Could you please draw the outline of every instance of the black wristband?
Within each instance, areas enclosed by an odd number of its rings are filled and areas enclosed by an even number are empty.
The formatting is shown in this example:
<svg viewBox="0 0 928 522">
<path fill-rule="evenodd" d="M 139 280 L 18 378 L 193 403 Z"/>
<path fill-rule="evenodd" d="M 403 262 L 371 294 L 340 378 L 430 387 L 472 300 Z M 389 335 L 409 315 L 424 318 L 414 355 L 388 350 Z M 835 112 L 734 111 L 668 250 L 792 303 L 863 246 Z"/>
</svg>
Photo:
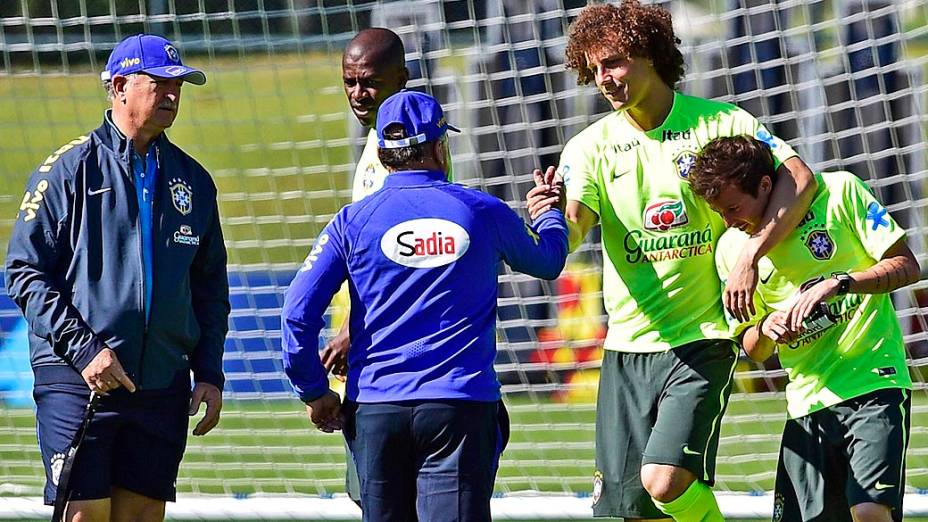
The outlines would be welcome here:
<svg viewBox="0 0 928 522">
<path fill-rule="evenodd" d="M 848 273 L 844 272 L 836 272 L 832 274 L 832 278 L 838 281 L 838 286 L 836 294 L 838 296 L 842 296 L 848 293 L 850 285 L 852 279 Z"/>
</svg>

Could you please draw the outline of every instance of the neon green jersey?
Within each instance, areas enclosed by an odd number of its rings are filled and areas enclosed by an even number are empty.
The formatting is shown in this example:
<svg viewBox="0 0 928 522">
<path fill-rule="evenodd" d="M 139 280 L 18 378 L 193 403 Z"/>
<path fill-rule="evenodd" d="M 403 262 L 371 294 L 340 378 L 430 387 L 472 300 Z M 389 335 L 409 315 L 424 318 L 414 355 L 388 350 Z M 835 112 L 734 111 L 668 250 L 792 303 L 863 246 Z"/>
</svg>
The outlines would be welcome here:
<svg viewBox="0 0 928 522">
<path fill-rule="evenodd" d="M 381 163 L 377 155 L 378 144 L 376 132 L 372 127 L 369 132 L 365 146 L 359 159 L 354 176 L 352 188 L 352 202 L 356 202 L 378 190 L 382 187 L 385 179 L 389 172 Z"/>
<path fill-rule="evenodd" d="M 781 364 L 789 376 L 786 392 L 788 415 L 796 418 L 879 389 L 890 388 L 911 388 L 900 327 L 889 294 L 848 294 L 828 301 L 828 307 L 838 322 L 825 321 L 811 329 L 795 344 L 777 346 Z M 818 174 L 819 188 L 808 213 L 797 228 L 759 262 L 759 283 L 754 299 L 757 315 L 745 324 L 728 317 L 736 334 L 773 311 L 789 309 L 803 285 L 836 272 L 862 271 L 876 264 L 888 249 L 904 237 L 905 233 L 875 199 L 862 181 L 848 171 Z M 748 237 L 742 232 L 731 228 L 720 240 L 716 255 L 719 274 L 723 280 L 737 259 L 737 254 Z"/>
<path fill-rule="evenodd" d="M 662 125 L 645 133 L 635 128 L 622 112 L 611 113 L 572 138 L 563 150 L 558 170 L 565 179 L 568 199 L 581 202 L 599 216 L 604 256 L 603 297 L 610 324 L 603 348 L 628 352 L 660 352 L 700 339 L 729 337 L 712 255 L 725 223 L 703 201 L 692 194 L 687 178 L 697 152 L 715 137 L 749 134 L 769 143 L 779 163 L 795 155 L 786 143 L 772 136 L 752 115 L 732 105 L 675 93 L 671 111 Z"/>
</svg>

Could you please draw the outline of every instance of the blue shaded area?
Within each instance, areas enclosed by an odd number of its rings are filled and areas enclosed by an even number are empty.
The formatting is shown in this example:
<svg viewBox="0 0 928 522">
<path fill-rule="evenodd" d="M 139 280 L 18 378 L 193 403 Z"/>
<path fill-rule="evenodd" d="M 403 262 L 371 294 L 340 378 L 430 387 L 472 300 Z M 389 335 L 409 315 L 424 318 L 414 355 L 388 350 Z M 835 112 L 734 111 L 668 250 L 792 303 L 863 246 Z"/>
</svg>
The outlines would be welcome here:
<svg viewBox="0 0 928 522">
<path fill-rule="evenodd" d="M 253 398 L 270 394 L 289 396 L 291 389 L 282 369 L 280 338 L 280 310 L 285 289 L 293 278 L 294 272 L 245 271 L 229 273 L 232 308 L 229 333 L 225 345 L 224 368 L 226 376 L 226 391 L 234 398 Z M 0 293 L 0 402 L 17 407 L 29 407 L 33 405 L 32 398 L 33 376 L 29 362 L 28 333 L 26 324 L 19 310 L 2 289 Z M 5 288 L 3 281 L 4 274 L 0 271 L 0 288 Z"/>
<path fill-rule="evenodd" d="M 229 273 L 231 304 L 230 331 L 225 343 L 224 367 L 227 397 L 234 399 L 285 397 L 295 397 L 282 368 L 280 334 L 280 313 L 283 301 L 283 294 L 294 276 L 295 271 L 245 271 Z M 32 407 L 33 375 L 29 364 L 28 335 L 26 324 L 19 310 L 5 293 L 4 274 L 0 270 L 0 402 L 18 407 Z M 506 339 L 528 341 L 533 338 L 527 330 L 523 339 L 519 328 L 507 328 Z M 497 360 L 507 362 L 518 354 L 501 351 Z M 320 334 L 320 348 L 325 341 Z"/>
<path fill-rule="evenodd" d="M 1 324 L 4 328 L 0 333 L 0 389 L 0 402 L 15 407 L 34 407 L 32 392 L 34 378 L 29 362 L 28 329 L 24 319 L 5 316 L 9 309 L 0 309 L 4 314 L 4 320 Z M 4 296 L 4 300 L 12 306 L 11 301 Z M 6 326 L 12 323 L 14 327 L 7 329 Z M 11 311 L 18 312 L 15 308 Z"/>
</svg>

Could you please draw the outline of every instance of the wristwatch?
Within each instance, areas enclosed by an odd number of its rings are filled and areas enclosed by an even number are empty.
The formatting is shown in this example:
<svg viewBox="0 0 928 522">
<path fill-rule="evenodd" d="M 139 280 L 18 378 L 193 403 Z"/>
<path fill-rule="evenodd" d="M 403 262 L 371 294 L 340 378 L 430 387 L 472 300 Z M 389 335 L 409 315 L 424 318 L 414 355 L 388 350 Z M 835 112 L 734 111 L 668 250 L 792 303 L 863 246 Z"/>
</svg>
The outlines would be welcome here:
<svg viewBox="0 0 928 522">
<path fill-rule="evenodd" d="M 836 294 L 838 296 L 842 296 L 848 293 L 850 285 L 852 279 L 848 273 L 844 272 L 836 272 L 832 274 L 832 278 L 838 282 L 838 286 Z"/>
</svg>

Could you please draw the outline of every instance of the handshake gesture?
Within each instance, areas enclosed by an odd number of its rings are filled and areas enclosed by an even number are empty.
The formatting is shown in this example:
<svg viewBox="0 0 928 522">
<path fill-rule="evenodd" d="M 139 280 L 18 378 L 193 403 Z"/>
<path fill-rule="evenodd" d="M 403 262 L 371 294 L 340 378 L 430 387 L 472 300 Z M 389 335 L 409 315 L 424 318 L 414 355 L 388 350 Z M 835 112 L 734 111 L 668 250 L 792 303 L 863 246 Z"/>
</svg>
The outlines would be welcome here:
<svg viewBox="0 0 928 522">
<path fill-rule="evenodd" d="M 527 207 L 530 216 L 533 221 L 546 211 L 557 208 L 564 213 L 566 202 L 564 182 L 560 175 L 556 174 L 554 166 L 549 166 L 544 173 L 539 169 L 533 170 L 533 175 L 535 186 L 527 193 L 526 198 Z"/>
</svg>

